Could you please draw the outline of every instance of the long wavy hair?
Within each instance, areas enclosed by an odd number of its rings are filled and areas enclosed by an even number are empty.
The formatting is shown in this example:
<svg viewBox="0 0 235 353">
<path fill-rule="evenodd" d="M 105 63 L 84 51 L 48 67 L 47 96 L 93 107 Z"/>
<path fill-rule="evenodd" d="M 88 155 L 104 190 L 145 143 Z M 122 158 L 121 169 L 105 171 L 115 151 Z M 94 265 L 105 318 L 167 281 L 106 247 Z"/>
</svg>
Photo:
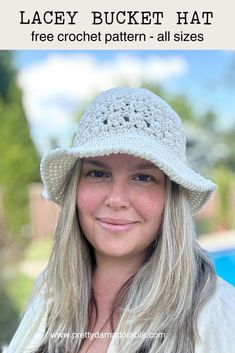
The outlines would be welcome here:
<svg viewBox="0 0 235 353">
<path fill-rule="evenodd" d="M 189 204 L 187 191 L 167 177 L 166 186 L 166 197 L 165 208 L 161 227 L 156 233 L 156 240 L 151 245 L 146 253 L 146 259 L 135 275 L 125 283 L 114 302 L 114 309 L 110 318 L 119 305 L 120 314 L 119 322 L 114 329 L 115 333 L 110 344 L 109 352 L 116 353 L 187 353 L 193 353 L 196 341 L 200 339 L 198 335 L 197 326 L 198 317 L 203 307 L 214 292 L 216 280 L 214 269 L 210 261 L 196 241 L 194 226 Z M 49 308 L 47 320 L 47 327 L 43 341 L 36 352 L 58 353 L 77 353 L 83 342 L 81 336 L 71 340 L 73 333 L 83 333 L 90 329 L 90 312 L 96 309 L 92 286 L 92 280 L 96 267 L 94 251 L 83 234 L 79 224 L 76 205 L 77 185 L 80 177 L 81 161 L 78 161 L 67 181 L 65 189 L 64 199 L 56 229 L 54 247 L 48 265 L 45 277 L 45 282 L 47 290 L 46 298 Z M 55 332 L 63 332 L 67 335 L 53 336 Z"/>
</svg>

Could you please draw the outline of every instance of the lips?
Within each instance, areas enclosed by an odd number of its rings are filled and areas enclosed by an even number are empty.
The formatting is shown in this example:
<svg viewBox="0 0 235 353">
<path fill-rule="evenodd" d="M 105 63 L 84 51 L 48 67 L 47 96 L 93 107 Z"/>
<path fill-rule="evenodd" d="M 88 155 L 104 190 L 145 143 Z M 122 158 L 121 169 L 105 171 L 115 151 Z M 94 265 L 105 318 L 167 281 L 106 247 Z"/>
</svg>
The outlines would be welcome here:
<svg viewBox="0 0 235 353">
<path fill-rule="evenodd" d="M 131 229 L 135 227 L 138 222 L 136 221 L 129 220 L 123 219 L 105 218 L 97 218 L 98 223 L 102 229 L 103 229 L 110 232 L 117 232 L 117 233 L 130 231 Z"/>
</svg>

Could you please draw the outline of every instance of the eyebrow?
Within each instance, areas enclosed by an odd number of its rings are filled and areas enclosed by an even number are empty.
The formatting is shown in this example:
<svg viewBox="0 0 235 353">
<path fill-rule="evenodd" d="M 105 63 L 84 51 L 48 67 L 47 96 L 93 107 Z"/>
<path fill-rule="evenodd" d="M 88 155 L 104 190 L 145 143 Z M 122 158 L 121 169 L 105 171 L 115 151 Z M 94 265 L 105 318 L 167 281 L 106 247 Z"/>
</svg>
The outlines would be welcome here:
<svg viewBox="0 0 235 353">
<path fill-rule="evenodd" d="M 107 163 L 92 159 L 88 158 L 87 158 L 83 160 L 84 165 L 85 164 L 92 164 L 94 166 L 110 170 L 111 169 L 109 165 Z M 159 168 L 152 163 L 150 162 L 143 162 L 145 163 L 141 163 L 133 167 L 134 170 L 139 170 L 150 169 L 159 170 Z"/>
</svg>

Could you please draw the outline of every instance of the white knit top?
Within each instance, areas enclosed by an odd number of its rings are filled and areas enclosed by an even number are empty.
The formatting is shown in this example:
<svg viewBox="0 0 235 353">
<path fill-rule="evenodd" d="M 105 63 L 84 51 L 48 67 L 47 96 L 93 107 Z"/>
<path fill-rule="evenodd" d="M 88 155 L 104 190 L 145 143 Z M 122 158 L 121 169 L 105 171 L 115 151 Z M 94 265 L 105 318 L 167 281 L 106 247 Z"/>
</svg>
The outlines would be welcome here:
<svg viewBox="0 0 235 353">
<path fill-rule="evenodd" d="M 195 353 L 235 353 L 235 341 L 234 337 L 235 327 L 235 288 L 220 278 L 218 278 L 216 291 L 213 296 L 205 306 L 199 317 L 198 328 L 201 341 L 196 343 Z M 40 291 L 26 311 L 21 323 L 10 344 L 4 351 L 4 353 L 29 353 L 39 345 L 45 329 L 47 313 L 45 301 L 43 297 L 43 293 Z M 117 353 L 111 341 L 109 349 L 107 353 Z"/>
</svg>

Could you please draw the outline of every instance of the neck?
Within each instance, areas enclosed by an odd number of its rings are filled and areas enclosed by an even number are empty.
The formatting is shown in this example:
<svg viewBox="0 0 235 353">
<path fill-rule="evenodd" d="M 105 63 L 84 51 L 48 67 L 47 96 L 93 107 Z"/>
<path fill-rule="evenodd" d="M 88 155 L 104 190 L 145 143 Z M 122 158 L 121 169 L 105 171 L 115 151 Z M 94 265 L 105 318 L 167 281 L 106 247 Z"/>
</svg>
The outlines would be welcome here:
<svg viewBox="0 0 235 353">
<path fill-rule="evenodd" d="M 97 254 L 96 255 L 96 268 L 93 286 L 96 294 L 102 296 L 107 296 L 112 297 L 116 295 L 118 291 L 126 281 L 136 273 L 142 264 L 144 260 L 144 256 L 135 257 L 131 257 L 127 259 L 111 258 Z"/>
</svg>

